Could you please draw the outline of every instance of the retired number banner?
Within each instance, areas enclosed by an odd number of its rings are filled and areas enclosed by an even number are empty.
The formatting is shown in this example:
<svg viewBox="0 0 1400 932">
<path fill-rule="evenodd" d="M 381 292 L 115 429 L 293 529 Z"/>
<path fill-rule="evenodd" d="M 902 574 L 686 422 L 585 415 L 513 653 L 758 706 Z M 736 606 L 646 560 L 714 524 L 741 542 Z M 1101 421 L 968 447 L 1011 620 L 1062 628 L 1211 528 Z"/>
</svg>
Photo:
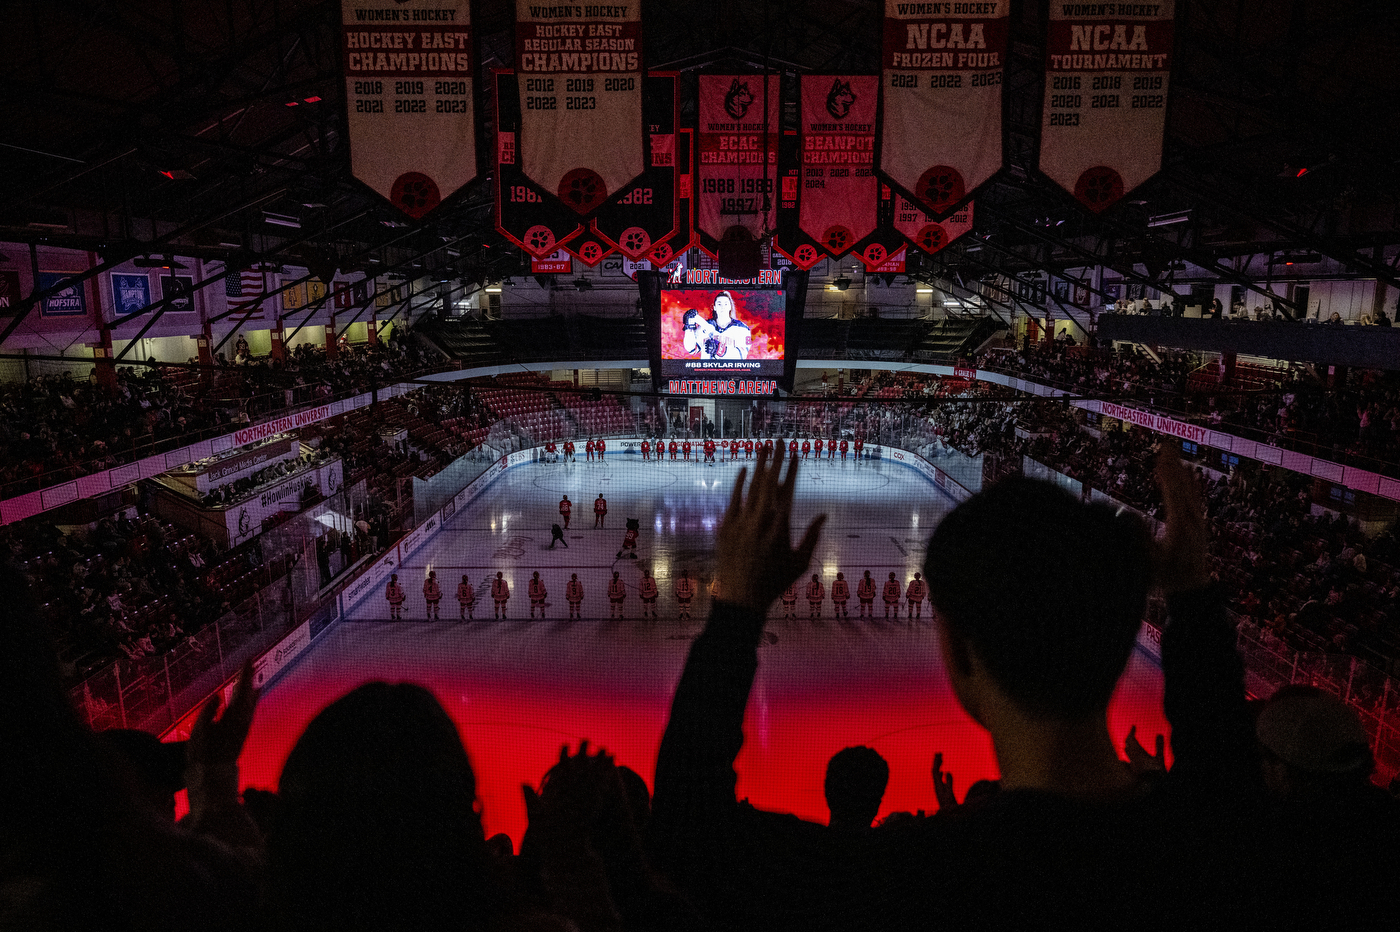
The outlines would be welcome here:
<svg viewBox="0 0 1400 932">
<path fill-rule="evenodd" d="M 616 5 L 559 5 L 537 0 L 517 0 L 516 61 L 520 100 L 520 156 L 524 174 L 582 216 L 592 212 L 645 169 L 640 0 Z"/>
<path fill-rule="evenodd" d="M 835 258 L 843 255 L 875 229 L 879 186 L 874 174 L 874 143 L 879 81 L 877 76 L 828 76 L 806 75 L 801 78 L 800 226 L 803 232 L 820 243 Z"/>
<path fill-rule="evenodd" d="M 928 254 L 936 253 L 973 228 L 974 203 L 970 201 L 941 221 L 936 221 L 917 204 L 895 192 L 894 217 L 895 228 L 913 245 Z"/>
<path fill-rule="evenodd" d="M 699 76 L 697 222 L 699 232 L 717 243 L 730 226 L 743 226 L 756 240 L 776 227 L 776 185 L 780 130 L 781 77 L 771 74 L 766 82 L 767 112 L 765 116 L 765 81 L 762 75 L 729 76 L 703 75 Z"/>
<path fill-rule="evenodd" d="M 1174 0 L 1151 3 L 1050 3 L 1040 171 L 1070 192 L 1088 209 L 1100 213 L 1160 170 L 1173 37 Z"/>
<path fill-rule="evenodd" d="M 352 174 L 411 217 L 421 218 L 477 175 L 473 102 L 473 72 L 470 0 L 341 0 L 343 61 Z"/>
<path fill-rule="evenodd" d="M 898 186 L 916 198 L 934 216 L 944 216 L 1002 167 L 1002 81 L 1007 49 L 1010 0 L 942 0 L 938 2 L 885 1 L 882 76 L 884 101 L 879 169 Z"/>
</svg>

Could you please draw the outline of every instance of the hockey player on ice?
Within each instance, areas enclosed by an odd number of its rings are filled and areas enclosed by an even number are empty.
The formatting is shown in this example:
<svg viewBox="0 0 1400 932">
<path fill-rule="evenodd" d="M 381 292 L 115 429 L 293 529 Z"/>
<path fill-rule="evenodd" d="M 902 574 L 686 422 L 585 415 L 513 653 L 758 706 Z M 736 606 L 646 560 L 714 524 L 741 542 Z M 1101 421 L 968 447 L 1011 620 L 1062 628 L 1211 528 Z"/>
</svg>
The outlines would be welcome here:
<svg viewBox="0 0 1400 932">
<path fill-rule="evenodd" d="M 595 520 L 595 529 L 604 527 L 604 521 L 607 511 L 607 503 L 602 493 L 599 494 L 594 504 Z"/>
<path fill-rule="evenodd" d="M 843 574 L 839 571 L 831 589 L 831 596 L 833 603 L 835 616 L 839 618 L 849 618 L 846 606 L 850 594 L 848 585 Z"/>
<path fill-rule="evenodd" d="M 894 617 L 898 617 L 899 602 L 901 597 L 901 588 L 896 578 L 895 573 L 891 572 L 883 589 L 883 600 L 885 604 L 886 618 L 890 618 L 891 608 L 894 612 Z"/>
<path fill-rule="evenodd" d="M 577 573 L 572 573 L 569 581 L 566 585 L 566 600 L 569 606 L 569 616 L 570 620 L 581 618 L 580 605 L 584 597 L 583 585 L 578 579 Z"/>
<path fill-rule="evenodd" d="M 397 574 L 392 574 L 390 580 L 386 585 L 385 596 L 390 608 L 390 620 L 401 620 L 402 605 L 406 597 L 405 589 L 399 584 Z"/>
<path fill-rule="evenodd" d="M 610 618 L 620 619 L 624 617 L 623 605 L 626 595 L 626 586 L 617 571 L 613 571 L 611 580 L 607 588 L 610 607 Z"/>
<path fill-rule="evenodd" d="M 563 519 L 563 527 L 566 531 L 569 527 L 569 523 L 572 509 L 572 504 L 567 495 L 568 494 L 564 494 L 559 504 L 559 513 Z"/>
<path fill-rule="evenodd" d="M 457 600 L 459 601 L 460 615 L 460 620 L 472 620 L 475 597 L 473 588 L 470 584 L 467 575 L 463 575 L 457 590 Z"/>
<path fill-rule="evenodd" d="M 680 619 L 684 621 L 690 621 L 690 606 L 695 593 L 694 585 L 687 572 L 683 569 L 679 578 L 674 585 L 674 591 L 679 607 Z"/>
<path fill-rule="evenodd" d="M 644 572 L 643 578 L 639 586 L 639 593 L 642 603 L 642 617 L 646 619 L 648 612 L 654 621 L 657 617 L 656 603 L 659 594 L 656 581 L 648 570 Z"/>
<path fill-rule="evenodd" d="M 495 607 L 496 619 L 501 620 L 506 619 L 507 602 L 510 596 L 509 584 L 503 578 L 503 572 L 498 572 L 491 584 L 491 592 Z"/>
<path fill-rule="evenodd" d="M 435 571 L 430 571 L 423 585 L 423 591 L 427 608 L 427 620 L 440 620 L 439 606 L 442 595 L 441 585 L 437 582 Z"/>
<path fill-rule="evenodd" d="M 538 608 L 541 620 L 545 619 L 545 604 L 547 597 L 547 591 L 538 571 L 535 571 L 528 585 L 528 592 L 531 608 L 531 619 L 534 620 L 536 608 Z"/>
</svg>

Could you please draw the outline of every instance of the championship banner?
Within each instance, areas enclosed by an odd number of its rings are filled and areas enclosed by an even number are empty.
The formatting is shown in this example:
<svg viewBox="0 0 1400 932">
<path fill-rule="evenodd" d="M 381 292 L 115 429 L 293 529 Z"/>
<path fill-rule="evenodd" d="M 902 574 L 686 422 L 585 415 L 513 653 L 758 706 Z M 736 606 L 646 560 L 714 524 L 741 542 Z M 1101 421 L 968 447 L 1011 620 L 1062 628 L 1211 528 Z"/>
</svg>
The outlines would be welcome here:
<svg viewBox="0 0 1400 932">
<path fill-rule="evenodd" d="M 936 221 L 917 204 L 895 192 L 894 226 L 913 245 L 928 254 L 936 253 L 973 228 L 974 204 L 970 201 L 942 221 Z"/>
<path fill-rule="evenodd" d="M 532 257 L 542 259 L 555 253 L 567 242 L 582 234 L 584 229 L 576 214 L 564 207 L 555 194 L 542 188 L 525 175 L 520 162 L 518 144 L 520 120 L 520 101 L 516 88 L 519 79 L 512 71 L 504 70 L 495 73 L 497 128 L 495 144 L 496 229 Z"/>
<path fill-rule="evenodd" d="M 766 83 L 761 75 L 729 76 L 703 75 L 699 76 L 697 228 L 700 234 L 717 244 L 730 226 L 743 226 L 755 240 L 775 229 L 776 185 L 780 132 L 781 76 L 769 76 Z"/>
<path fill-rule="evenodd" d="M 1174 0 L 1161 0 L 1152 4 L 1051 4 L 1048 29 L 1045 90 L 1039 170 L 1072 194 L 1081 204 L 1098 214 L 1160 170 L 1173 40 Z"/>
<path fill-rule="evenodd" d="M 694 208 L 694 130 L 687 128 L 678 128 L 676 136 L 676 205 L 677 231 L 668 239 L 654 245 L 646 258 L 659 270 L 685 254 L 697 242 Z"/>
<path fill-rule="evenodd" d="M 474 69 L 469 0 L 341 0 L 343 61 L 352 174 L 412 218 L 421 218 L 477 175 L 474 112 Z"/>
<path fill-rule="evenodd" d="M 804 75 L 801 79 L 801 132 L 799 212 L 801 230 L 820 244 L 832 257 L 840 257 L 875 230 L 877 219 L 878 183 L 874 174 L 874 151 L 879 78 L 875 76 L 832 76 Z"/>
<path fill-rule="evenodd" d="M 883 111 L 879 170 L 936 217 L 946 215 L 1002 167 L 1002 80 L 1006 57 L 1010 0 L 945 0 L 941 2 L 912 2 L 885 0 L 883 51 Z"/>
<path fill-rule="evenodd" d="M 519 149 L 524 174 L 580 215 L 589 214 L 643 171 L 646 165 L 643 132 L 643 80 L 640 1 L 615 5 L 557 5 L 534 0 L 516 0 L 516 65 L 521 118 Z"/>
<path fill-rule="evenodd" d="M 593 224 L 595 231 L 629 259 L 638 260 L 648 255 L 656 245 L 673 237 L 678 231 L 677 179 L 681 171 L 677 148 L 676 75 L 653 73 L 644 78 L 644 118 L 647 129 L 647 162 L 644 172 L 617 192 L 599 209 Z"/>
</svg>

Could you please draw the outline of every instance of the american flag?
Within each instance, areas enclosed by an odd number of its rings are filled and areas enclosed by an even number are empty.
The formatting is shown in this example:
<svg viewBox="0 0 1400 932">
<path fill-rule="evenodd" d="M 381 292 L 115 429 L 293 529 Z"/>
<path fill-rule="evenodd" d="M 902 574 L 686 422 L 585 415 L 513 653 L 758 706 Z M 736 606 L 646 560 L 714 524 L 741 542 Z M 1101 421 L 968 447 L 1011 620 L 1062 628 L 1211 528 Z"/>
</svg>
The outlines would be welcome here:
<svg viewBox="0 0 1400 932">
<path fill-rule="evenodd" d="M 262 305 L 257 299 L 266 289 L 263 272 L 255 269 L 245 269 L 235 273 L 231 273 L 225 277 L 225 288 L 231 310 L 243 312 L 234 316 L 240 320 L 262 319 L 263 315 Z M 245 299 L 240 301 L 234 299 Z"/>
</svg>

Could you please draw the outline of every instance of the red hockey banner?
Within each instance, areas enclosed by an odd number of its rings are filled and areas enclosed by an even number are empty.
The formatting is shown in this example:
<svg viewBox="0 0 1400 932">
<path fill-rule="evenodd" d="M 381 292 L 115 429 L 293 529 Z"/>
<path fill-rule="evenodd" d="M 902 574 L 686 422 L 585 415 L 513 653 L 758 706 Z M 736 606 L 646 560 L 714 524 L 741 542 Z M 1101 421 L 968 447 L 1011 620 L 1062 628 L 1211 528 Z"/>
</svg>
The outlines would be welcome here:
<svg viewBox="0 0 1400 932">
<path fill-rule="evenodd" d="M 781 78 L 774 74 L 765 81 L 761 75 L 732 76 L 700 75 L 699 80 L 697 227 L 700 233 L 718 243 L 727 228 L 737 225 L 745 228 L 755 239 L 772 232 L 776 224 L 776 183 L 780 132 Z"/>
<path fill-rule="evenodd" d="M 936 253 L 973 228 L 974 203 L 970 201 L 940 222 L 933 219 L 920 206 L 895 192 L 894 215 L 894 227 L 916 247 L 928 254 Z"/>
<path fill-rule="evenodd" d="M 477 175 L 470 0 L 342 0 L 342 50 L 352 174 L 414 219 L 421 218 Z"/>
<path fill-rule="evenodd" d="M 1109 207 L 1160 170 L 1172 49 L 1175 0 L 1162 0 L 1149 4 L 1050 3 L 1040 163 L 1040 170 L 1096 214 Z"/>
<path fill-rule="evenodd" d="M 1009 0 L 913 2 L 886 0 L 883 45 L 883 112 L 879 170 L 937 218 L 945 215 L 1002 167 L 1002 81 L 1008 41 Z"/>
<path fill-rule="evenodd" d="M 878 184 L 874 174 L 874 148 L 879 76 L 830 76 L 806 75 L 801 78 L 800 229 L 838 258 L 876 229 Z"/>
<path fill-rule="evenodd" d="M 525 175 L 579 214 L 590 214 L 645 169 L 640 2 L 612 5 L 559 5 L 530 0 L 517 0 L 516 59 L 521 111 L 520 154 Z"/>
</svg>

